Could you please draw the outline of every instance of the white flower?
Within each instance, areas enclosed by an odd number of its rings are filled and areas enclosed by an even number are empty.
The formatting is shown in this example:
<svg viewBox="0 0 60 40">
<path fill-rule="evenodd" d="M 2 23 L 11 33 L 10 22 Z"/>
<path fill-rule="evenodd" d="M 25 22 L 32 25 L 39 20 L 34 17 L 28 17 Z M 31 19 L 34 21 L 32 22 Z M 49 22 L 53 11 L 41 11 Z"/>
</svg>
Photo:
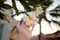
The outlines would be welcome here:
<svg viewBox="0 0 60 40">
<path fill-rule="evenodd" d="M 26 25 L 31 25 L 36 24 L 34 23 L 38 20 L 37 19 L 35 16 L 29 15 L 29 16 L 26 15 L 23 17 L 23 21 L 26 21 Z"/>
</svg>

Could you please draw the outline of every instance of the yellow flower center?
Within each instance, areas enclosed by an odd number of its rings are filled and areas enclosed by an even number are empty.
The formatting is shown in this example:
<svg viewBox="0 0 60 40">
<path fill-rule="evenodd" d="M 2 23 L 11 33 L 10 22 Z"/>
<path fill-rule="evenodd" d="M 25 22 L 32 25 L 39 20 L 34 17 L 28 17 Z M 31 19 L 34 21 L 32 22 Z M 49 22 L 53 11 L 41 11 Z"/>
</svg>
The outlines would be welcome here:
<svg viewBox="0 0 60 40">
<path fill-rule="evenodd" d="M 28 20 L 31 21 L 33 20 L 33 17 L 29 16 L 28 15 Z"/>
</svg>

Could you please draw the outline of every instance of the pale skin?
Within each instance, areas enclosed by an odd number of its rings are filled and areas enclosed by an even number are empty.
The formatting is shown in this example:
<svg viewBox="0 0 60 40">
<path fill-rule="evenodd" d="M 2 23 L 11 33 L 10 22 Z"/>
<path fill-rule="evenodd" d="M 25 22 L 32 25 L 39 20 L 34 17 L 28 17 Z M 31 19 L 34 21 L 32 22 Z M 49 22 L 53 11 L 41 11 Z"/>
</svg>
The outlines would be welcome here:
<svg viewBox="0 0 60 40">
<path fill-rule="evenodd" d="M 20 21 L 17 21 L 16 27 L 18 32 L 17 36 L 16 36 L 15 40 L 30 40 L 31 38 L 31 33 L 33 29 L 33 25 L 29 26 L 25 25 L 26 22 L 24 22 L 21 24 L 20 25 Z M 19 27 L 20 26 L 21 26 L 25 29 L 27 33 L 25 33 L 25 32 L 20 30 Z M 27 35 L 28 33 L 28 37 Z"/>
</svg>

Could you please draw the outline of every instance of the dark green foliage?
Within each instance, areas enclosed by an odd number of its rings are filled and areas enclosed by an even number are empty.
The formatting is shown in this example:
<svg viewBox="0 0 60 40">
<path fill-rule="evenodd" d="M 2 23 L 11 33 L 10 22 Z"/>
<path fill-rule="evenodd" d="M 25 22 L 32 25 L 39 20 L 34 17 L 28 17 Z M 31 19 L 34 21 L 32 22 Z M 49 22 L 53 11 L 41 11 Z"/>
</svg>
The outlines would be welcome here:
<svg viewBox="0 0 60 40">
<path fill-rule="evenodd" d="M 10 5 L 2 3 L 0 3 L 0 10 L 2 10 L 0 12 L 0 19 L 5 19 L 3 18 L 4 14 L 2 13 L 1 12 L 2 11 L 5 11 L 2 9 L 1 8 L 7 9 L 11 9 L 12 7 Z"/>
<path fill-rule="evenodd" d="M 41 6 L 43 9 L 44 10 L 53 2 L 49 0 L 17 0 L 20 1 L 22 5 L 23 5 L 27 12 L 35 10 L 36 7 L 40 5 L 41 5 Z M 34 7 L 32 8 L 28 6 L 30 6 Z"/>
<path fill-rule="evenodd" d="M 56 17 L 60 17 L 60 7 L 56 7 L 55 9 L 50 11 L 50 15 L 53 15 L 51 16 L 58 18 Z"/>
<path fill-rule="evenodd" d="M 2 8 L 7 9 L 11 9 L 12 7 L 10 5 L 6 4 L 3 3 L 7 0 L 0 0 L 0 6 L 0 10 L 5 11 L 1 9 Z M 5 19 L 3 18 L 4 14 L 0 12 L 0 19 Z"/>
<path fill-rule="evenodd" d="M 12 7 L 10 5 L 6 4 L 0 3 L 0 8 L 11 9 Z"/>
<path fill-rule="evenodd" d="M 23 5 L 27 12 L 29 12 L 35 10 L 35 7 L 39 4 L 41 3 L 37 0 L 17 0 L 20 1 L 22 5 Z M 34 8 L 29 7 L 32 6 Z"/>
<path fill-rule="evenodd" d="M 0 12 L 0 19 L 5 19 L 3 18 L 4 14 Z"/>
<path fill-rule="evenodd" d="M 43 8 L 44 11 L 47 8 L 47 6 L 49 6 L 49 4 L 51 4 L 52 2 L 50 0 L 17 0 L 17 1 L 21 2 L 22 5 L 24 6 L 25 9 L 27 12 L 34 11 L 37 6 L 41 5 L 42 8 Z M 0 8 L 5 8 L 5 9 L 9 9 L 12 8 L 10 5 L 4 4 L 4 3 L 6 0 L 0 0 Z M 15 0 L 12 0 L 12 4 L 14 9 L 15 9 L 16 12 L 16 15 L 19 15 L 20 13 L 18 11 L 17 7 L 16 7 L 16 3 Z M 33 6 L 31 7 L 31 6 Z M 34 7 L 32 8 L 32 7 Z"/>
<path fill-rule="evenodd" d="M 15 9 L 16 13 L 17 16 L 19 14 L 18 10 L 16 6 L 15 0 L 12 0 L 12 4 L 14 9 Z"/>
<path fill-rule="evenodd" d="M 40 0 L 40 4 L 44 11 L 52 2 L 51 0 Z"/>
<path fill-rule="evenodd" d="M 21 2 L 21 3 L 25 9 L 26 11 L 27 12 L 34 11 L 37 6 L 41 5 L 41 6 L 43 9 L 44 11 L 49 5 L 50 3 L 51 5 L 51 1 L 49 0 L 16 0 L 20 2 Z M 9 5 L 3 3 L 7 0 L 0 0 L 0 8 L 11 9 L 9 8 L 14 8 L 16 12 L 16 15 L 19 15 L 21 13 L 17 11 L 19 10 L 17 9 L 15 0 L 12 0 L 12 3 L 13 7 L 12 7 Z"/>
<path fill-rule="evenodd" d="M 7 0 L 0 0 L 0 3 L 3 3 Z"/>
<path fill-rule="evenodd" d="M 20 22 L 21 25 L 23 21 L 23 18 Z"/>
<path fill-rule="evenodd" d="M 51 13 L 50 15 L 55 16 L 53 17 L 58 17 L 59 16 L 60 18 L 60 14 Z"/>
</svg>

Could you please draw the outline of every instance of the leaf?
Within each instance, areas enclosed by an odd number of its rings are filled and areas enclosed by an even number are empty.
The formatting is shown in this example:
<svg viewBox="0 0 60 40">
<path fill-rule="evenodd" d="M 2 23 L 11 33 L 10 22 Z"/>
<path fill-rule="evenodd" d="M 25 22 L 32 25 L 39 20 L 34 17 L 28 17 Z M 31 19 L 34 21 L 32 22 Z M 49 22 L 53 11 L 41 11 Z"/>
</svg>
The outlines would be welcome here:
<svg viewBox="0 0 60 40">
<path fill-rule="evenodd" d="M 20 24 L 22 24 L 23 20 L 22 21 L 21 19 Z"/>
<path fill-rule="evenodd" d="M 20 1 L 22 5 L 23 5 L 27 12 L 34 11 L 37 6 L 39 3 L 39 1 L 35 0 L 17 0 Z M 29 7 L 32 6 L 34 8 Z M 26 1 L 27 1 L 27 2 L 26 3 Z"/>
<path fill-rule="evenodd" d="M 59 26 L 60 24 L 60 23 L 53 20 L 52 19 L 53 22 L 58 24 Z"/>
<path fill-rule="evenodd" d="M 4 14 L 0 12 L 0 19 L 5 19 L 3 18 Z"/>
<path fill-rule="evenodd" d="M 22 4 L 26 10 L 27 12 L 31 11 L 31 7 L 30 9 L 29 4 L 22 0 L 19 0 Z"/>
<path fill-rule="evenodd" d="M 0 0 L 0 3 L 3 3 L 7 0 Z"/>
<path fill-rule="evenodd" d="M 51 16 L 58 18 L 56 17 L 60 17 L 60 14 L 52 13 L 49 15 L 53 15 Z"/>
<path fill-rule="evenodd" d="M 53 2 L 50 0 L 40 0 L 40 4 L 44 11 L 46 10 L 46 8 Z"/>
<path fill-rule="evenodd" d="M 17 16 L 19 14 L 18 10 L 16 6 L 15 0 L 12 0 L 12 4 L 14 9 L 15 9 L 16 13 Z"/>
<path fill-rule="evenodd" d="M 6 4 L 0 3 L 0 8 L 11 9 L 12 7 L 10 5 Z"/>
<path fill-rule="evenodd" d="M 27 14 L 25 15 L 29 16 L 26 11 L 22 11 L 18 13 L 22 14 Z M 16 14 L 13 14 L 15 15 L 12 15 L 13 18 Z M 20 14 L 18 14 L 18 15 L 19 15 Z"/>
</svg>

